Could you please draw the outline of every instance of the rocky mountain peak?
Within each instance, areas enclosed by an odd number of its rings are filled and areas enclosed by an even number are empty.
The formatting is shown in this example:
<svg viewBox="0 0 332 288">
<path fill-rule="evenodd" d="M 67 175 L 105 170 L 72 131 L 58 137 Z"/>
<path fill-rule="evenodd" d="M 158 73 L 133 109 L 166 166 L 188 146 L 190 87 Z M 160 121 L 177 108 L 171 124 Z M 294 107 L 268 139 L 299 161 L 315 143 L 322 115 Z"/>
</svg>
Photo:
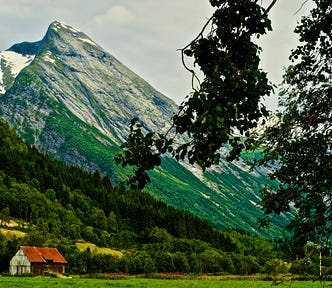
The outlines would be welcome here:
<svg viewBox="0 0 332 288">
<path fill-rule="evenodd" d="M 60 31 L 65 31 L 67 32 L 76 34 L 77 33 L 82 33 L 81 31 L 76 28 L 73 27 L 62 22 L 58 21 L 54 21 L 49 25 L 48 32 L 49 30 Z"/>
<path fill-rule="evenodd" d="M 25 42 L 13 45 L 0 65 L 4 73 L 0 74 L 5 84 L 0 95 L 0 118 L 15 128 L 22 138 L 47 153 L 69 164 L 76 165 L 89 170 L 97 170 L 116 179 L 124 179 L 123 170 L 116 166 L 112 159 L 127 135 L 131 118 L 138 117 L 146 131 L 166 132 L 169 128 L 172 116 L 177 107 L 173 101 L 163 95 L 79 30 L 63 23 L 55 21 L 51 24 L 42 40 L 35 42 Z M 149 188 L 158 197 L 173 205 L 192 212 L 203 218 L 208 218 L 218 227 L 233 227 L 239 226 L 247 230 L 258 231 L 255 215 L 262 215 L 257 205 L 261 199 L 258 192 L 266 176 L 257 171 L 255 175 L 249 175 L 244 166 L 223 162 L 214 171 L 196 173 L 194 167 L 185 167 L 166 157 L 158 171 L 152 171 L 154 178 L 158 184 Z M 15 55 L 20 59 L 21 69 L 14 69 L 14 65 L 8 65 L 8 56 Z M 15 75 L 10 78 L 5 75 Z"/>
<path fill-rule="evenodd" d="M 84 33 L 73 27 L 58 21 L 53 21 L 49 26 L 45 35 L 42 40 L 35 42 L 24 42 L 12 45 L 8 50 L 18 53 L 22 55 L 34 55 L 38 56 L 48 51 L 56 54 L 58 53 L 62 53 L 66 50 L 72 50 L 71 48 L 77 49 L 77 44 L 88 46 L 94 46 L 94 49 L 102 49 Z"/>
<path fill-rule="evenodd" d="M 93 48 L 100 48 L 94 41 L 89 38 L 86 34 L 75 28 L 58 21 L 54 21 L 50 25 L 44 38 L 44 41 L 48 41 L 58 39 L 56 40 L 60 40 L 60 39 L 64 42 L 72 43 L 73 42 L 81 42 L 89 45 L 96 46 Z"/>
<path fill-rule="evenodd" d="M 9 50 L 24 55 L 35 55 L 34 61 L 18 75 L 4 102 L 0 104 L 3 108 L 3 113 L 12 119 L 19 128 L 23 118 L 27 118 L 23 125 L 29 125 L 32 131 L 38 130 L 46 124 L 50 111 L 58 111 L 53 105 L 66 108 L 65 112 L 69 117 L 76 116 L 77 120 L 98 130 L 119 144 L 124 138 L 128 130 L 128 125 L 133 117 L 139 117 L 142 121 L 145 128 L 159 131 L 167 128 L 166 122 L 171 119 L 175 103 L 158 92 L 145 81 L 104 50 L 85 34 L 77 29 L 55 20 L 49 27 L 43 39 L 37 42 L 25 42 L 13 45 Z M 21 109 L 16 109 L 14 114 L 9 107 L 18 101 L 24 95 L 25 106 L 30 105 L 43 116 L 34 114 L 28 116 L 24 113 L 20 113 Z M 42 133 L 37 132 L 31 141 L 37 144 L 41 139 Z"/>
</svg>

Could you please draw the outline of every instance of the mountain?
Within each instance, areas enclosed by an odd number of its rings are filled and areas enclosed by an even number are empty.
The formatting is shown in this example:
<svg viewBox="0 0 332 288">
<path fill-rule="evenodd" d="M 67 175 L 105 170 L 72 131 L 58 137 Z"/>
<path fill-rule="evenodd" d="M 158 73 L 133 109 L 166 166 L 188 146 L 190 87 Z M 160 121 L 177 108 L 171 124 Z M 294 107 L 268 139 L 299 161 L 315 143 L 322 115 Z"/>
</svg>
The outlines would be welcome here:
<svg viewBox="0 0 332 288">
<path fill-rule="evenodd" d="M 7 121 L 17 127 L 27 140 L 41 149 L 69 162 L 86 168 L 97 169 L 98 167 L 91 158 L 82 153 L 78 134 L 87 132 L 89 138 L 98 138 L 103 147 L 113 146 L 122 142 L 128 130 L 123 128 L 128 127 L 129 119 L 137 115 L 144 123 L 147 128 L 161 130 L 165 129 L 165 120 L 170 118 L 175 104 L 159 93 L 91 40 L 88 36 L 71 27 L 55 21 L 50 26 L 45 36 L 41 41 L 34 43 L 23 43 L 11 46 L 10 50 L 2 53 L 17 53 L 17 58 L 23 55 L 34 60 L 15 79 L 13 74 L 9 79 L 13 79 L 2 88 L 10 87 L 0 105 L 3 116 Z M 109 161 L 112 157 L 105 155 L 100 155 Z M 108 170 L 107 164 L 101 170 Z"/>
<path fill-rule="evenodd" d="M 170 120 L 176 108 L 175 103 L 160 93 L 98 45 L 85 34 L 74 28 L 59 22 L 52 22 L 42 40 L 34 43 L 25 42 L 13 45 L 10 49 L 1 53 L 1 75 L 0 117 L 14 127 L 25 140 L 39 149 L 67 163 L 76 165 L 91 171 L 98 170 L 103 175 L 109 175 L 114 183 L 125 178 L 125 172 L 113 162 L 114 153 L 119 150 L 119 146 L 126 137 L 130 121 L 135 116 L 139 117 L 146 131 L 166 131 L 170 126 Z M 170 158 L 165 157 L 160 168 L 150 173 L 153 179 L 152 184 L 146 188 L 155 197 L 165 200 L 168 204 L 191 212 L 207 220 L 219 229 L 232 228 L 236 227 L 266 236 L 281 237 L 288 215 L 277 216 L 271 230 L 259 230 L 256 218 L 263 215 L 259 207 L 260 197 L 259 190 L 268 179 L 264 171 L 256 170 L 251 174 L 243 161 L 233 162 L 221 161 L 220 165 L 204 173 L 197 168 L 177 162 Z"/>
</svg>

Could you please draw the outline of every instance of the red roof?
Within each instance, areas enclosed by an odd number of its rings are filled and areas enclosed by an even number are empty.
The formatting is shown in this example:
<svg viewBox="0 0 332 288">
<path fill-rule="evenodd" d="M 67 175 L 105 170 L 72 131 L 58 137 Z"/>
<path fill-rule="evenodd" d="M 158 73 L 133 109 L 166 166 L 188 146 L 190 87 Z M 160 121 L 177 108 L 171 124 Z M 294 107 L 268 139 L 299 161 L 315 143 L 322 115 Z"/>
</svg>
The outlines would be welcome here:
<svg viewBox="0 0 332 288">
<path fill-rule="evenodd" d="M 56 248 L 46 248 L 38 247 L 24 246 L 19 247 L 21 248 L 28 258 L 29 258 L 30 262 L 39 263 L 47 262 L 50 261 L 56 263 L 68 263 L 65 259 L 61 254 Z"/>
</svg>

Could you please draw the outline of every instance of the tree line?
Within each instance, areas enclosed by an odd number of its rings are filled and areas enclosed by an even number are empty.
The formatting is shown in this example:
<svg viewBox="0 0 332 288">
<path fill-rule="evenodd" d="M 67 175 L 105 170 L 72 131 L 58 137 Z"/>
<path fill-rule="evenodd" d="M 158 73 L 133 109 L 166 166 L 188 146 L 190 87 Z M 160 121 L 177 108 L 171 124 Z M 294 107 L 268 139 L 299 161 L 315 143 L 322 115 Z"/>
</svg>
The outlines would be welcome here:
<svg viewBox="0 0 332 288">
<path fill-rule="evenodd" d="M 243 273 L 256 272 L 262 266 L 264 261 L 273 257 L 273 245 L 266 239 L 253 237 L 241 232 L 222 232 L 215 229 L 207 222 L 187 212 L 176 209 L 167 205 L 162 201 L 154 199 L 150 194 L 141 191 L 127 189 L 122 186 L 113 186 L 107 177 L 101 177 L 98 172 L 91 173 L 55 160 L 23 142 L 7 124 L 0 122 L 0 220 L 3 227 L 7 227 L 10 219 L 14 219 L 21 225 L 17 228 L 27 233 L 25 238 L 1 238 L 2 249 L 0 253 L 3 260 L 1 270 L 6 270 L 10 260 L 20 245 L 55 246 L 61 250 L 69 261 L 68 272 L 81 273 L 120 271 L 132 273 L 151 272 L 210 272 L 225 271 L 237 273 L 242 270 L 235 265 L 235 257 L 243 256 L 244 261 L 256 263 L 258 255 L 265 253 L 264 260 L 253 269 Z M 75 246 L 75 242 L 83 240 L 104 247 L 129 251 L 124 257 L 118 258 L 108 255 L 96 255 L 88 251 L 80 252 Z M 143 268 L 139 261 L 149 263 Z"/>
<path fill-rule="evenodd" d="M 119 272 L 132 274 L 163 272 L 198 273 L 218 273 L 249 274 L 261 272 L 269 272 L 279 269 L 290 270 L 285 261 L 300 256 L 289 253 L 289 246 L 284 243 L 276 245 L 269 240 L 255 236 L 241 230 L 217 231 L 208 222 L 186 212 L 173 208 L 141 191 L 127 189 L 122 186 L 113 186 L 107 177 L 101 177 L 98 172 L 87 172 L 52 159 L 23 142 L 7 124 L 0 122 L 0 224 L 7 229 L 14 229 L 7 226 L 11 218 L 16 220 L 20 226 L 16 228 L 27 234 L 24 238 L 0 236 L 0 271 L 8 271 L 9 260 L 16 252 L 20 245 L 49 246 L 57 247 L 68 261 L 67 272 L 78 274 L 90 273 Z M 89 250 L 81 251 L 74 245 L 78 241 L 87 241 L 102 247 L 107 247 L 124 251 L 123 257 L 95 253 Z"/>
</svg>

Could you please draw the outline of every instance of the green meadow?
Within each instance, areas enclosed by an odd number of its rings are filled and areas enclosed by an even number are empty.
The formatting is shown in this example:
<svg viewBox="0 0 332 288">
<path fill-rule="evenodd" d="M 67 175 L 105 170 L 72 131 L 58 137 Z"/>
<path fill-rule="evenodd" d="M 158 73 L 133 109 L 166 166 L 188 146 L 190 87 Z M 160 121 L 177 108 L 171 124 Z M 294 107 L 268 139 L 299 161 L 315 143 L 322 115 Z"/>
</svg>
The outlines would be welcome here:
<svg viewBox="0 0 332 288">
<path fill-rule="evenodd" d="M 221 288 L 232 288 L 236 287 L 247 288 L 283 287 L 293 287 L 291 288 L 306 287 L 314 288 L 317 287 L 327 287 L 331 285 L 331 282 L 307 281 L 290 281 L 278 282 L 277 285 L 270 281 L 252 280 L 219 280 L 219 278 L 214 279 L 212 277 L 207 280 L 182 280 L 160 279 L 134 278 L 130 279 L 116 280 L 88 279 L 77 278 L 63 279 L 50 278 L 14 277 L 0 277 L 0 287 L 17 288 L 15 287 L 24 288 L 36 288 L 71 287 L 88 288 L 96 287 L 100 288 L 109 287 L 120 288 L 124 287 L 128 288 L 132 287 L 139 288 L 170 288 L 174 287 L 189 288 Z"/>
</svg>

